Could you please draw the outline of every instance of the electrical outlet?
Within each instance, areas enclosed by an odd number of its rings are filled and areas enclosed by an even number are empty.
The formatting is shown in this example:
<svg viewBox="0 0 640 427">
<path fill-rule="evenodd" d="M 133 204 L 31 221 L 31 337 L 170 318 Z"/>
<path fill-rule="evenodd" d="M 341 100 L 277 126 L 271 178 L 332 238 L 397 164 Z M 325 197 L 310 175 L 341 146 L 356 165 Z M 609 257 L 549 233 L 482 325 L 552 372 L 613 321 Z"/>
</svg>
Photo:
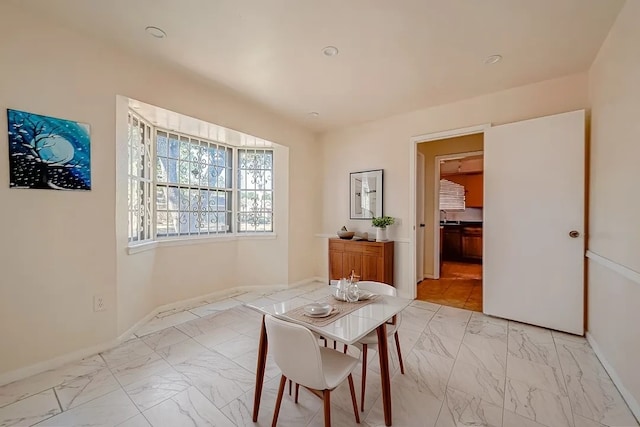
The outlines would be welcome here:
<svg viewBox="0 0 640 427">
<path fill-rule="evenodd" d="M 94 298 L 94 312 L 102 311 L 106 310 L 106 306 L 105 304 L 104 297 L 101 295 L 95 295 Z"/>
</svg>

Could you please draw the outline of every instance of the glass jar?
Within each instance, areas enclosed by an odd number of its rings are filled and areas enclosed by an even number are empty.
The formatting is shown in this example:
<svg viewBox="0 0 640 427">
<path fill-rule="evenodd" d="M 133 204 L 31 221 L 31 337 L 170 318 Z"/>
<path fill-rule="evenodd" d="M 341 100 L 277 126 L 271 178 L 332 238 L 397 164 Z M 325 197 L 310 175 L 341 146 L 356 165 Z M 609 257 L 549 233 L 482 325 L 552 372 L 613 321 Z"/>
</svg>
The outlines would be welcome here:
<svg viewBox="0 0 640 427">
<path fill-rule="evenodd" d="M 337 300 L 345 301 L 346 299 L 346 293 L 348 286 L 349 281 L 345 278 L 343 278 L 337 281 L 334 297 L 335 296 Z"/>
<path fill-rule="evenodd" d="M 356 281 L 349 281 L 347 286 L 346 295 L 346 301 L 353 303 L 353 302 L 357 302 L 359 298 L 359 289 Z"/>
</svg>

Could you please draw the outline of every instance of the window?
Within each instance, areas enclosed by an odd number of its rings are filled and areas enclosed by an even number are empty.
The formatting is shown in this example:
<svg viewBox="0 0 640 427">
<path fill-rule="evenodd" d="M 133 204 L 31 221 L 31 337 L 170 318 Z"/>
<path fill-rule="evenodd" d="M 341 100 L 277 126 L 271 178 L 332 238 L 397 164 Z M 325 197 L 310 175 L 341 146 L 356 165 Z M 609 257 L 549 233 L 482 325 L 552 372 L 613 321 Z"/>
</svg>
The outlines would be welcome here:
<svg viewBox="0 0 640 427">
<path fill-rule="evenodd" d="M 128 218 L 128 236 L 129 242 L 139 242 L 152 239 L 152 204 L 151 200 L 152 182 L 152 155 L 151 151 L 152 129 L 150 124 L 140 117 L 134 114 L 129 114 L 128 119 Z"/>
<path fill-rule="evenodd" d="M 272 210 L 273 204 L 273 151 L 261 149 L 257 150 L 239 149 L 238 154 L 239 159 L 238 170 L 238 232 L 268 232 L 273 231 L 273 214 Z"/>
<path fill-rule="evenodd" d="M 439 210 L 465 210 L 465 188 L 461 185 L 445 179 L 441 179 L 440 182 L 439 205 Z"/>
<path fill-rule="evenodd" d="M 250 233 L 273 232 L 273 150 L 262 148 L 239 148 L 165 129 L 153 127 L 132 110 L 129 114 L 129 243 L 176 237 L 188 237 L 226 235 L 236 233 Z M 155 163 L 155 174 L 151 169 Z"/>
<path fill-rule="evenodd" d="M 231 232 L 232 201 L 232 165 L 233 157 L 232 148 L 179 134 L 157 129 L 156 138 L 156 237 L 203 235 Z"/>
</svg>

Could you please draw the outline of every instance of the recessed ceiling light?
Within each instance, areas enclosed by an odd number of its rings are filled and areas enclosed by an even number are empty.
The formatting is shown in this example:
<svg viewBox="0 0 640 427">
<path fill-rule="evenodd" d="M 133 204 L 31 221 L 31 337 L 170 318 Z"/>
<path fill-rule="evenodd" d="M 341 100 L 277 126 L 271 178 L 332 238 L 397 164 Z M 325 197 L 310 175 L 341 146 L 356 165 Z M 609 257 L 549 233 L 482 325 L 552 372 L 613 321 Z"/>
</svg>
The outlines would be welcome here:
<svg viewBox="0 0 640 427">
<path fill-rule="evenodd" d="M 159 39 L 165 38 L 167 35 L 165 31 L 158 27 L 152 26 L 147 26 L 145 29 L 146 32 L 152 36 Z"/>
<path fill-rule="evenodd" d="M 337 55 L 339 52 L 338 48 L 337 48 L 334 46 L 328 46 L 324 48 L 323 47 L 322 52 L 325 56 L 330 57 Z"/>
<path fill-rule="evenodd" d="M 310 112 L 308 114 L 309 117 L 316 118 L 319 116 L 319 113 L 314 111 Z"/>
<path fill-rule="evenodd" d="M 484 62 L 485 64 L 490 65 L 495 64 L 501 61 L 502 60 L 502 56 L 500 55 L 492 55 L 488 57 L 484 60 Z"/>
</svg>

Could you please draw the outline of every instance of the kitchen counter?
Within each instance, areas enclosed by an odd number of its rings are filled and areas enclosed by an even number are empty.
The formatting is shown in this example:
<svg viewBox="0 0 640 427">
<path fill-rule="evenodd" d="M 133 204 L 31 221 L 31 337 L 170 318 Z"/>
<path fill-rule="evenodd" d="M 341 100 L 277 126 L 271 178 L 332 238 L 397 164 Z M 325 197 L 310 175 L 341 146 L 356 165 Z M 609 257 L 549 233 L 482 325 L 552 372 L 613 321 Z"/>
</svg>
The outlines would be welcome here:
<svg viewBox="0 0 640 427">
<path fill-rule="evenodd" d="M 480 221 L 449 221 L 445 222 L 441 221 L 440 224 L 441 228 L 443 226 L 447 227 L 454 226 L 458 226 L 477 227 L 482 227 L 484 222 Z"/>
</svg>

